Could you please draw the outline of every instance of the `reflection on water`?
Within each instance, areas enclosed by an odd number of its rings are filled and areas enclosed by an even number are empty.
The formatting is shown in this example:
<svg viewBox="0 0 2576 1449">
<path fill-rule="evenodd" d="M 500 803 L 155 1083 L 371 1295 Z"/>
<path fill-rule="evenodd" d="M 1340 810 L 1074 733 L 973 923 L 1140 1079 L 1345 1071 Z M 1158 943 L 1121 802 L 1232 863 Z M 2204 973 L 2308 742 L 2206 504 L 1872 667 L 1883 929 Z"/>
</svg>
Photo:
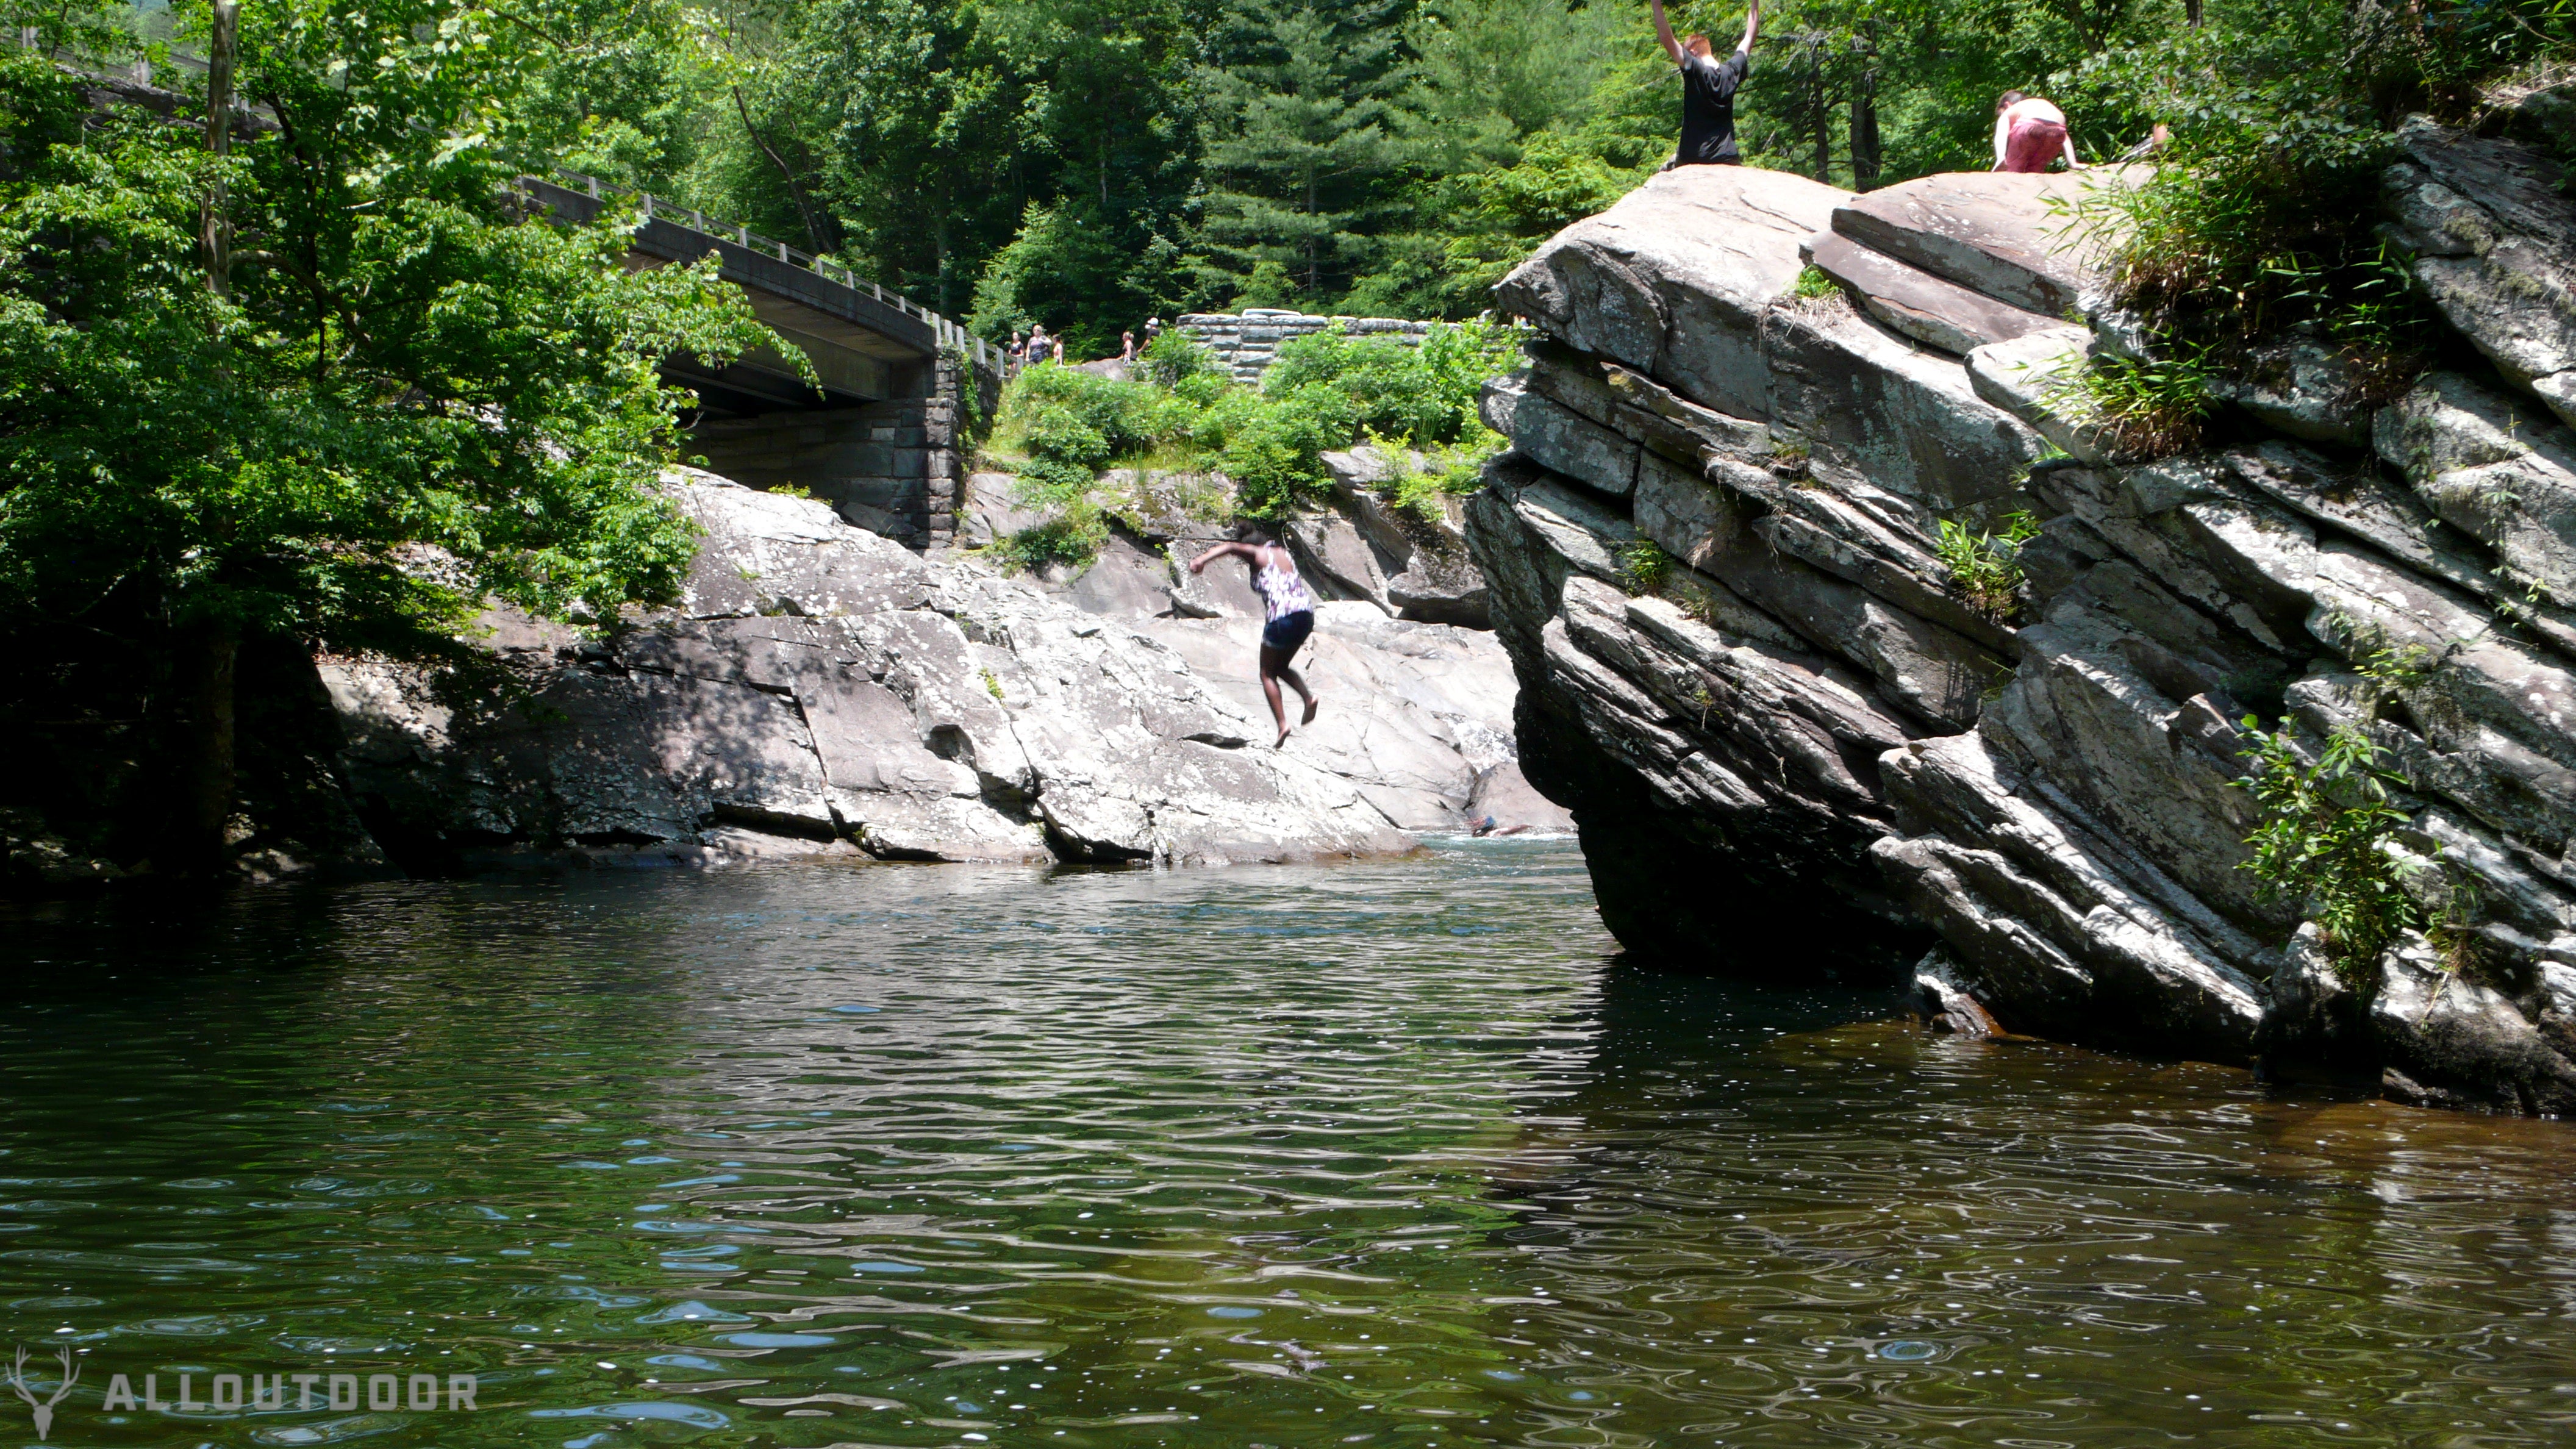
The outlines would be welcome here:
<svg viewBox="0 0 2576 1449">
<path fill-rule="evenodd" d="M 35 1351 L 28 1382 L 49 1394 L 53 1348 L 84 1350 L 53 1440 L 98 1444 L 785 1445 L 1992 1445 L 2567 1444 L 2576 1437 L 2576 1131 L 2274 1096 L 2234 1071 L 1923 1037 L 1883 999 L 1754 991 L 1614 963 L 1570 847 L 1487 841 L 1393 864 L 1154 874 L 876 867 L 265 893 L 186 922 L 71 907 L 11 921 L 14 1010 L 0 1027 L 0 1328 Z M 477 1373 L 473 1412 L 108 1410 L 108 1377 L 327 1372 Z"/>
</svg>

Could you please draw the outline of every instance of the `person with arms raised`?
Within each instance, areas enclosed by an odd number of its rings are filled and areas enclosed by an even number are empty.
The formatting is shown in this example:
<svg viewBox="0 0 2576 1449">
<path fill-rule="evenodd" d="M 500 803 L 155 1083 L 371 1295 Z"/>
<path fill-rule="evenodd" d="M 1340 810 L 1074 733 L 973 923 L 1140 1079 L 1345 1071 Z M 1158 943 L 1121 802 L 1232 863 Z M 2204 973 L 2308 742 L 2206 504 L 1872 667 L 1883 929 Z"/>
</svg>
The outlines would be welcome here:
<svg viewBox="0 0 2576 1449">
<path fill-rule="evenodd" d="M 1301 724 L 1313 723 L 1321 702 L 1290 662 L 1314 630 L 1316 600 L 1298 573 L 1288 549 L 1255 531 L 1248 542 L 1220 542 L 1193 559 L 1188 566 L 1193 574 L 1201 573 L 1214 560 L 1230 556 L 1242 560 L 1251 570 L 1251 584 L 1265 604 L 1265 624 L 1257 657 L 1260 683 L 1279 730 L 1275 745 L 1283 745 L 1291 732 L 1280 687 L 1283 681 L 1304 700 Z"/>
<path fill-rule="evenodd" d="M 1676 155 L 1663 169 L 1705 164 L 1740 165 L 1740 152 L 1734 132 L 1733 99 L 1750 69 L 1750 52 L 1758 33 L 1760 0 L 1751 0 L 1741 42 L 1724 62 L 1714 61 L 1708 36 L 1699 33 L 1680 40 L 1672 32 L 1661 0 L 1650 0 L 1658 39 L 1679 70 L 1684 86 L 1682 127 Z"/>
</svg>

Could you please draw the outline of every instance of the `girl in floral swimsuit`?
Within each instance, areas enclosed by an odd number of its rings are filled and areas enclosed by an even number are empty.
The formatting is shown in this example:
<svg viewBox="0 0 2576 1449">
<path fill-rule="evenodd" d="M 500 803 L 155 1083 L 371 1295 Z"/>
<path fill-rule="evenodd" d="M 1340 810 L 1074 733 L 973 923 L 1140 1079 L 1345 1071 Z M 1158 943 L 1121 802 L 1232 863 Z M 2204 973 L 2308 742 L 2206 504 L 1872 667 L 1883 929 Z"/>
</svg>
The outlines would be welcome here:
<svg viewBox="0 0 2576 1449">
<path fill-rule="evenodd" d="M 1289 662 L 1312 633 L 1316 601 L 1298 573 L 1287 550 L 1271 542 L 1218 543 L 1190 562 L 1189 567 L 1195 575 L 1218 558 L 1231 556 L 1243 559 L 1252 571 L 1252 586 L 1264 601 L 1266 618 L 1258 660 L 1261 685 L 1279 729 L 1276 744 L 1283 744 L 1292 730 L 1287 720 L 1280 685 L 1283 680 L 1305 701 L 1300 724 L 1312 724 L 1321 702 Z"/>
</svg>

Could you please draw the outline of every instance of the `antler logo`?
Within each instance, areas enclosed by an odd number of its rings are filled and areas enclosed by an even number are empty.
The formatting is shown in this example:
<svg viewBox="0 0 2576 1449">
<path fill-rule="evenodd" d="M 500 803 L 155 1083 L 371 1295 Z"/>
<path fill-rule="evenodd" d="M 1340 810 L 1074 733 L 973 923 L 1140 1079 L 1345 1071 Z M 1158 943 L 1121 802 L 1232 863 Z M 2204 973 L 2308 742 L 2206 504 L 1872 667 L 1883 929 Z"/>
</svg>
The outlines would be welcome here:
<svg viewBox="0 0 2576 1449">
<path fill-rule="evenodd" d="M 46 1400 L 39 1401 L 26 1382 L 27 1351 L 21 1345 L 17 1350 L 14 1363 L 7 1375 L 7 1383 L 31 1407 L 34 1424 L 41 1443 L 48 1437 L 56 1407 L 69 1392 L 77 1381 L 78 1369 L 69 1348 L 59 1354 L 64 1377 Z"/>
</svg>

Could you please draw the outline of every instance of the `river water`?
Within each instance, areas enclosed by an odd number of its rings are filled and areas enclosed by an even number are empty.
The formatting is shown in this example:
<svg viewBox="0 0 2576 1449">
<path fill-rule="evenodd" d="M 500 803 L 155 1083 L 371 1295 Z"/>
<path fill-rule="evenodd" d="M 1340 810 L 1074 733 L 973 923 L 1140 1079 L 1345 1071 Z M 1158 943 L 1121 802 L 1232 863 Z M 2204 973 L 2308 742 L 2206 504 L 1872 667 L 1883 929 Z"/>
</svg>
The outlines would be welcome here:
<svg viewBox="0 0 2576 1449">
<path fill-rule="evenodd" d="M 1889 998 L 1767 991 L 1647 972 L 1616 958 L 1570 845 L 1511 841 L 1443 845 L 1409 862 L 1157 873 L 863 866 L 265 891 L 202 914 L 92 904 L 9 917 L 11 1004 L 0 1026 L 0 1312 L 39 1403 L 77 1366 L 51 1422 L 52 1444 L 489 1445 L 1648 1446 L 2570 1445 L 2576 1433 L 2576 1129 L 2271 1093 L 2235 1071 L 1924 1036 Z M 313 1407 L 212 1408 L 215 1375 L 320 1374 Z M 405 1393 L 475 1374 L 473 1408 L 369 1408 L 366 1381 Z M 27 1406 L 0 1396 L 0 1437 L 31 1443 Z"/>
</svg>

